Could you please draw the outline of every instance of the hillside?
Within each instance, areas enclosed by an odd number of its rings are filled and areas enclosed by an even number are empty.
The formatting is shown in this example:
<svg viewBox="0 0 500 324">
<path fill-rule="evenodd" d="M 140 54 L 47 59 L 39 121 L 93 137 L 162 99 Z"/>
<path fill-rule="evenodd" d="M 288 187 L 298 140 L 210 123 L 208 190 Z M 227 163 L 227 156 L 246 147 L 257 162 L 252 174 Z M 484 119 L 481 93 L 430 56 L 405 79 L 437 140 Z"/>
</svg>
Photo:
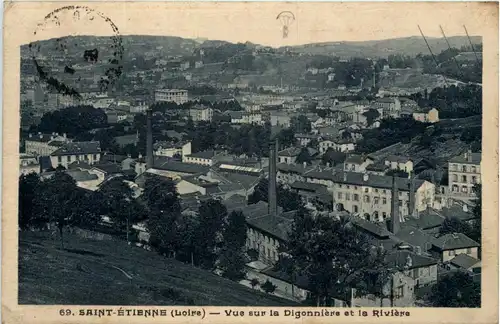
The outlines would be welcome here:
<svg viewBox="0 0 500 324">
<path fill-rule="evenodd" d="M 161 256 L 153 252 L 149 252 L 139 248 L 127 246 L 125 242 L 117 242 L 86 240 L 67 234 L 65 250 L 60 250 L 58 236 L 51 237 L 47 234 L 33 233 L 20 233 L 19 254 L 19 304 L 112 305 L 172 305 L 257 306 L 294 306 L 293 302 L 259 292 L 205 271 Z"/>
<path fill-rule="evenodd" d="M 355 42 L 339 42 L 317 43 L 290 47 L 295 52 L 317 55 L 321 54 L 326 55 L 330 55 L 350 57 L 352 56 L 377 57 L 386 57 L 392 54 L 401 54 L 414 56 L 420 53 L 429 54 L 425 42 L 421 36 L 414 36 L 410 37 L 382 40 Z M 449 48 L 444 38 L 427 38 L 430 46 L 435 54 Z M 458 47 L 470 45 L 466 36 L 453 36 L 448 38 L 451 47 Z M 474 44 L 482 43 L 482 38 L 479 36 L 472 36 L 471 39 Z"/>
</svg>

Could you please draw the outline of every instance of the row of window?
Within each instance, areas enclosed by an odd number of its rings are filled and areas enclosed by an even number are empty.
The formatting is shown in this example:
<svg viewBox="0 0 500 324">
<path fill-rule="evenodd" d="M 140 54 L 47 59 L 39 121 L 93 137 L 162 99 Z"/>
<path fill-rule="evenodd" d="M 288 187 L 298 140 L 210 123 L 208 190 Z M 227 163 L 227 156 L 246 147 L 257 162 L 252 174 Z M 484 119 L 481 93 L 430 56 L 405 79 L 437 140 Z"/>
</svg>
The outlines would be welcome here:
<svg viewBox="0 0 500 324">
<path fill-rule="evenodd" d="M 85 161 L 89 161 L 89 155 L 85 154 L 86 155 L 76 155 L 76 160 L 78 161 L 82 160 Z M 71 155 L 69 155 L 65 157 L 67 162 L 71 162 Z M 58 162 L 61 163 L 63 159 L 63 157 L 62 156 L 58 156 Z M 93 154 L 93 160 L 97 160 L 97 154 Z"/>
<path fill-rule="evenodd" d="M 465 175 L 460 176 L 460 180 L 459 182 L 459 178 L 457 174 L 453 174 L 452 177 L 453 182 L 456 182 L 467 183 L 467 176 Z M 478 183 L 477 177 L 475 176 L 471 176 L 470 181 L 469 183 L 474 184 Z"/>
<path fill-rule="evenodd" d="M 457 164 L 452 164 L 451 166 L 451 170 L 455 171 L 468 172 L 474 173 L 478 173 L 477 167 L 475 166 L 462 165 L 460 168 Z"/>
<path fill-rule="evenodd" d="M 453 185 L 452 188 L 452 192 L 456 192 L 469 193 L 469 188 L 466 186 L 462 186 L 461 188 L 457 185 Z M 474 191 L 471 188 L 470 192 Z"/>
<path fill-rule="evenodd" d="M 454 256 L 457 255 L 455 251 L 456 250 L 450 250 L 449 252 L 448 250 L 448 255 L 450 256 Z M 468 254 L 468 255 L 472 253 L 472 249 L 471 248 L 467 248 L 466 250 L 466 254 Z"/>
</svg>

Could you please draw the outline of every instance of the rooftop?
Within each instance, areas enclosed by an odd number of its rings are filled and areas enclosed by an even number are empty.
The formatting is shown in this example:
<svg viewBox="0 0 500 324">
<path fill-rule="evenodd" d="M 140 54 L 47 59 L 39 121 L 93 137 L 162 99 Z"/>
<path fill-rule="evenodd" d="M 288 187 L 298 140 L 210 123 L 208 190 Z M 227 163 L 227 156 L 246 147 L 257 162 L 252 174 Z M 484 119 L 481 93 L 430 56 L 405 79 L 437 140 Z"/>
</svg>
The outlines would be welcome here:
<svg viewBox="0 0 500 324">
<path fill-rule="evenodd" d="M 362 155 L 356 154 L 351 154 L 346 158 L 345 163 L 349 163 L 360 164 L 364 163 L 368 157 Z"/>
<path fill-rule="evenodd" d="M 208 150 L 210 151 L 204 151 L 190 154 L 185 157 L 197 158 L 206 159 L 211 159 L 216 155 L 216 151 L 212 150 Z"/>
<path fill-rule="evenodd" d="M 481 153 L 471 153 L 469 156 L 468 153 L 464 153 L 464 154 L 454 157 L 449 160 L 450 163 L 458 163 L 469 164 L 473 164 L 477 165 L 481 163 Z"/>
<path fill-rule="evenodd" d="M 464 269 L 468 269 L 480 262 L 481 261 L 477 259 L 470 256 L 466 254 L 460 254 L 453 258 L 450 262 L 450 263 L 456 266 Z"/>
<path fill-rule="evenodd" d="M 428 208 L 424 211 L 418 213 L 418 218 L 414 218 L 412 217 L 407 220 L 405 224 L 413 226 L 420 229 L 425 230 L 440 227 L 446 219 L 439 212 L 432 208 Z"/>
<path fill-rule="evenodd" d="M 296 181 L 289 186 L 293 189 L 310 191 L 317 192 L 323 192 L 327 190 L 327 187 L 323 185 L 319 184 L 304 182 L 298 181 Z"/>
<path fill-rule="evenodd" d="M 252 216 L 247 217 L 247 222 L 249 226 L 266 233 L 271 235 L 281 240 L 285 241 L 288 239 L 288 235 L 291 230 L 293 219 L 297 211 L 291 211 L 289 212 L 280 212 L 275 216 L 268 214 L 263 214 Z"/>
<path fill-rule="evenodd" d="M 52 153 L 51 156 L 79 155 L 84 154 L 93 154 L 100 153 L 101 151 L 99 142 L 91 141 L 86 142 L 73 142 L 67 143 Z"/>
<path fill-rule="evenodd" d="M 301 148 L 295 147 L 291 147 L 278 152 L 278 156 L 281 156 L 294 157 L 299 155 L 301 151 Z"/>
<path fill-rule="evenodd" d="M 167 171 L 184 173 L 191 174 L 206 173 L 209 171 L 209 167 L 201 165 L 189 163 L 185 163 L 171 160 L 163 161 L 160 159 L 154 160 L 154 169 L 162 170 Z"/>
<path fill-rule="evenodd" d="M 462 233 L 455 233 L 453 234 L 446 234 L 434 239 L 433 244 L 435 247 L 442 251 L 447 250 L 461 249 L 464 248 L 479 247 L 480 244 L 468 237 Z"/>
<path fill-rule="evenodd" d="M 431 265 L 435 265 L 439 262 L 432 258 L 414 253 L 415 252 L 399 250 L 394 252 L 387 255 L 387 261 L 401 270 L 406 269 L 412 269 L 431 266 Z"/>
</svg>

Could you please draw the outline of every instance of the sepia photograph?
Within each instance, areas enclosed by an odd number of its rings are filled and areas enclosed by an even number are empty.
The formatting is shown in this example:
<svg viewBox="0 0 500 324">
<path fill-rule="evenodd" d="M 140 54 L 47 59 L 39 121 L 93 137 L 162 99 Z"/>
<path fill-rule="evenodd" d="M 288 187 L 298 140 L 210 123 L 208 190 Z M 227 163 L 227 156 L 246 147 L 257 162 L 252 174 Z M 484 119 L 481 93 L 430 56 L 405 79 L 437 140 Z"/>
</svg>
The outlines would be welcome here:
<svg viewBox="0 0 500 324">
<path fill-rule="evenodd" d="M 45 3 L 6 4 L 4 37 L 15 40 L 14 16 L 30 13 L 20 26 L 22 36 L 7 51 L 9 70 L 17 74 L 4 89 L 14 99 L 4 105 L 4 151 L 4 194 L 10 221 L 2 220 L 4 241 L 12 260 L 6 275 L 14 277 L 12 300 L 20 306 L 66 305 L 49 314 L 59 320 L 105 315 L 89 305 L 128 306 L 128 316 L 137 315 L 133 306 L 235 306 L 212 313 L 228 319 L 246 316 L 273 316 L 273 311 L 240 311 L 238 307 L 271 307 L 282 320 L 337 316 L 350 312 L 361 317 L 366 306 L 371 317 L 410 317 L 411 308 L 442 308 L 485 309 L 485 286 L 491 285 L 489 293 L 498 302 L 497 277 L 485 282 L 482 267 L 498 276 L 498 187 L 498 125 L 483 121 L 498 119 L 498 69 L 498 62 L 489 62 L 491 84 L 484 77 L 486 57 L 498 60 L 498 5 L 425 3 L 308 4 L 304 3 L 144 4 L 144 13 L 132 3 Z M 485 107 L 483 87 L 489 87 L 489 107 Z M 485 246 L 485 222 L 489 219 L 489 241 Z M 315 11 L 329 8 L 336 18 Z M 486 150 L 485 136 L 491 137 Z"/>
</svg>

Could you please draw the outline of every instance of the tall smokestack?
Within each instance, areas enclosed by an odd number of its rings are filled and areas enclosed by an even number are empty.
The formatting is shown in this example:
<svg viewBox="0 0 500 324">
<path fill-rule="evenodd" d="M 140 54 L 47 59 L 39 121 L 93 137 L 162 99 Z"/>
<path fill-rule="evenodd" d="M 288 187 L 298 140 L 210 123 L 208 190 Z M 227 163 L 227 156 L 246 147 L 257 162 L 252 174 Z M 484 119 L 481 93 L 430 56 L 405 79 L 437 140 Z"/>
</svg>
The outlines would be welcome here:
<svg viewBox="0 0 500 324">
<path fill-rule="evenodd" d="M 414 173 L 415 172 L 411 171 L 409 173 L 409 215 L 412 217 L 416 217 L 415 210 L 415 188 Z"/>
<path fill-rule="evenodd" d="M 275 141 L 270 143 L 269 162 L 269 184 L 268 193 L 269 211 L 269 215 L 276 216 L 278 211 L 277 208 L 277 195 L 276 172 L 276 145 Z"/>
<path fill-rule="evenodd" d="M 148 108 L 147 113 L 147 123 L 146 154 L 146 169 L 150 169 L 153 168 L 153 144 L 152 123 L 152 110 Z"/>
<path fill-rule="evenodd" d="M 391 230 L 393 234 L 395 234 L 399 231 L 400 227 L 399 205 L 399 195 L 397 186 L 396 182 L 396 178 L 393 174 L 392 181 L 391 203 Z"/>
</svg>

